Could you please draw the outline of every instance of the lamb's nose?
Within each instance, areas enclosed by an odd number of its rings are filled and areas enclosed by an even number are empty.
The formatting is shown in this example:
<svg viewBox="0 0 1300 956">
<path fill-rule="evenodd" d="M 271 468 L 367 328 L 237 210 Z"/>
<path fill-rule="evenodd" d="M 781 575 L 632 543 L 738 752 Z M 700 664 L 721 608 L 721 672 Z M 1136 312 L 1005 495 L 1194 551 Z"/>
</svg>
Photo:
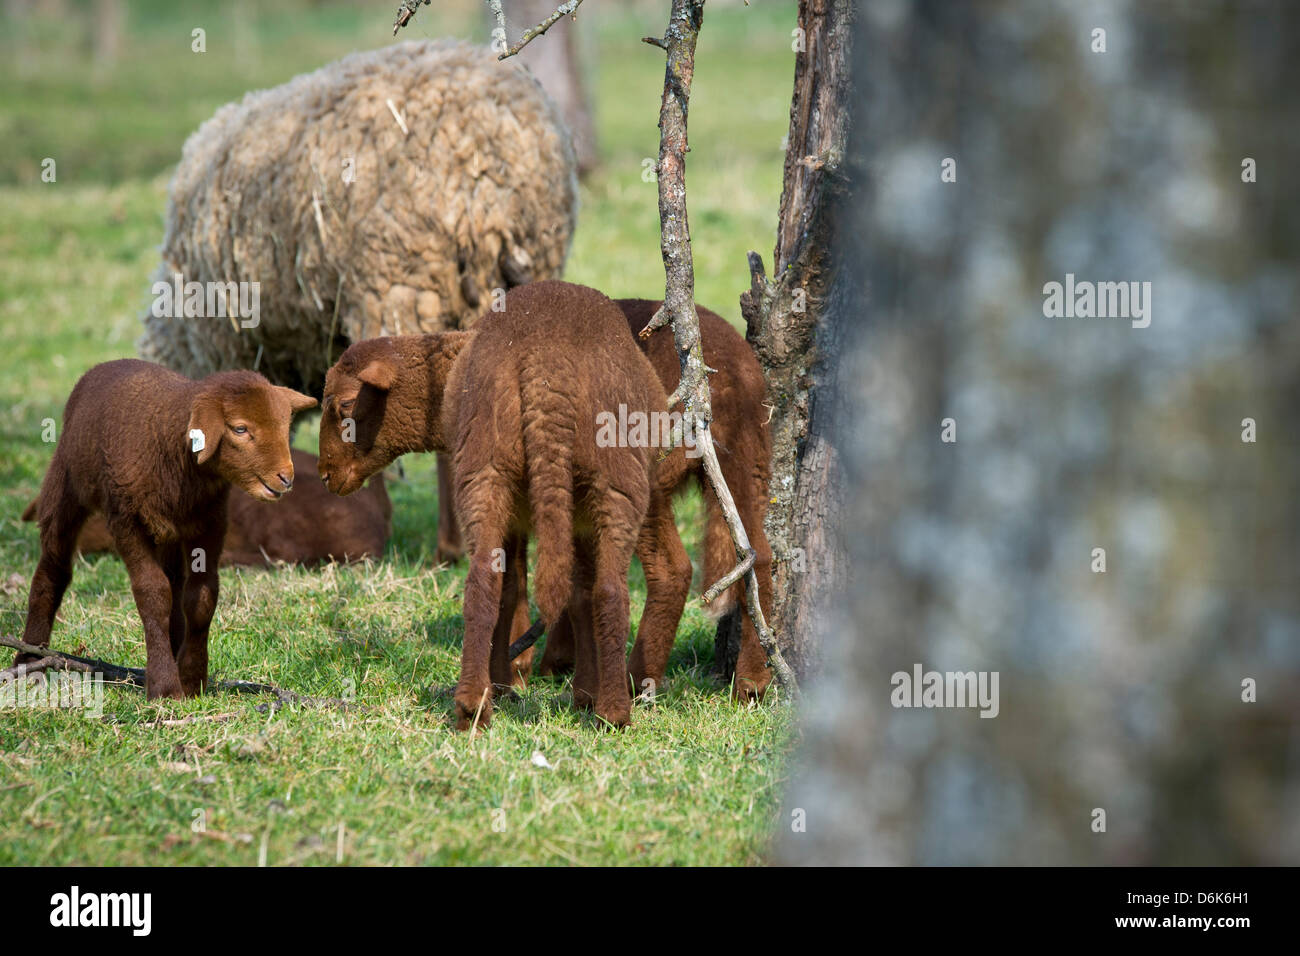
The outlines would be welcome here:
<svg viewBox="0 0 1300 956">
<path fill-rule="evenodd" d="M 329 473 L 323 472 L 319 475 L 322 481 L 322 482 L 328 484 L 329 478 Z"/>
<path fill-rule="evenodd" d="M 293 474 L 291 470 L 289 477 L 285 477 L 284 473 L 282 472 L 277 473 L 277 476 L 286 491 L 290 490 L 293 485 Z"/>
</svg>

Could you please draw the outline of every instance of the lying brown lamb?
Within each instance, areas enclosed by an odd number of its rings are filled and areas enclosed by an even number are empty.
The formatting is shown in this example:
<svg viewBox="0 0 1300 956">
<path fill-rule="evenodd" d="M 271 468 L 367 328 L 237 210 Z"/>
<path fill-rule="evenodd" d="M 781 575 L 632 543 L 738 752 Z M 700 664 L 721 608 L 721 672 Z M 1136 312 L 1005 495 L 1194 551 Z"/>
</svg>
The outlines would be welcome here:
<svg viewBox="0 0 1300 956">
<path fill-rule="evenodd" d="M 464 600 L 465 633 L 461 676 L 454 696 L 458 729 L 488 722 L 493 711 L 488 688 L 505 689 L 515 678 L 507 653 L 522 607 L 526 624 L 525 565 L 529 532 L 538 535 L 536 598 L 543 620 L 551 626 L 567 608 L 575 636 L 574 701 L 617 727 L 631 721 L 625 650 L 629 627 L 628 569 L 644 521 L 670 507 L 656 486 L 655 448 L 598 445 L 598 416 L 618 410 L 665 411 L 665 391 L 615 305 L 594 289 L 548 280 L 510 290 L 502 312 L 487 312 L 470 332 L 372 339 L 352 345 L 327 375 L 321 427 L 320 474 L 332 492 L 346 495 L 401 454 L 414 451 L 452 450 L 456 509 L 471 555 Z"/>
<path fill-rule="evenodd" d="M 382 475 L 376 475 L 360 492 L 345 499 L 332 495 L 322 484 L 311 482 L 297 487 L 294 494 L 277 503 L 263 502 L 241 494 L 230 498 L 227 531 L 219 565 L 265 566 L 279 561 L 310 566 L 334 560 L 346 562 L 379 557 L 384 553 L 391 529 L 391 505 Z M 76 551 L 83 554 L 115 551 L 112 535 L 103 514 L 95 513 L 86 522 L 77 538 Z M 293 448 L 291 458 L 295 474 L 314 475 L 317 471 L 317 457 L 309 452 Z M 22 515 L 23 521 L 35 521 L 39 499 L 32 502 Z"/>
<path fill-rule="evenodd" d="M 207 638 L 218 595 L 218 567 L 226 528 L 227 500 L 232 485 L 263 500 L 276 500 L 292 488 L 295 476 L 289 449 L 289 429 L 293 413 L 315 406 L 316 400 L 289 389 L 270 385 L 261 375 L 246 371 L 221 372 L 195 382 L 149 362 L 127 359 L 97 365 L 80 378 L 65 406 L 63 428 L 38 499 L 41 554 L 31 585 L 24 642 L 48 646 L 52 624 L 70 578 L 78 534 L 91 513 L 102 512 L 130 576 L 133 595 L 145 628 L 147 698 L 192 696 L 201 692 L 207 681 Z"/>
<path fill-rule="evenodd" d="M 704 362 L 716 371 L 709 378 L 714 422 L 710 426 L 721 469 L 756 554 L 754 567 L 764 614 L 771 614 L 771 550 L 764 530 L 771 456 L 770 435 L 764 424 L 768 416 L 764 406 L 766 383 L 755 354 L 739 333 L 717 313 L 697 305 Z M 647 604 L 629 666 L 639 691 L 647 678 L 661 685 L 689 588 L 692 569 L 669 512 L 662 527 L 645 527 L 637 554 L 645 570 L 648 591 L 658 591 L 663 598 Z M 681 476 L 672 493 L 683 491 L 691 477 L 701 485 L 706 509 L 703 574 L 706 586 L 722 578 L 736 563 L 735 549 L 715 495 L 707 489 L 701 459 L 673 451 L 671 472 Z M 741 643 L 735 671 L 733 694 L 742 700 L 762 697 L 772 677 L 765 654 L 744 606 L 743 579 L 714 601 L 708 610 L 719 617 L 738 613 L 742 621 Z M 662 304 L 661 300 L 615 299 L 668 394 L 675 390 L 680 380 L 680 365 L 671 329 L 663 327 L 644 340 L 638 335 Z M 574 665 L 573 638 L 566 620 L 549 631 L 539 670 L 544 674 L 568 673 Z"/>
</svg>

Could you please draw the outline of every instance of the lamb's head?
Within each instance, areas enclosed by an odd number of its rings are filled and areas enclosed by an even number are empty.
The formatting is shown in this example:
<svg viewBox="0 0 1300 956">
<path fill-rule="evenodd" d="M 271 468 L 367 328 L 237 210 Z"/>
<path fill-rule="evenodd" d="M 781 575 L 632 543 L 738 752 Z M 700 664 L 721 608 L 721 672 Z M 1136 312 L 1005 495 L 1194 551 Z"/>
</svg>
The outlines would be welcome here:
<svg viewBox="0 0 1300 956">
<path fill-rule="evenodd" d="M 416 436 L 408 433 L 421 424 L 397 413 L 398 409 L 390 407 L 390 393 L 399 382 L 402 358 L 392 338 L 383 337 L 363 341 L 350 346 L 327 373 L 319 432 L 319 475 L 332 493 L 345 497 L 363 486 L 367 479 L 413 447 Z"/>
<path fill-rule="evenodd" d="M 188 440 L 197 464 L 215 469 L 222 478 L 254 497 L 265 500 L 276 500 L 292 488 L 294 477 L 289 441 L 290 424 L 295 413 L 316 406 L 315 399 L 288 388 L 272 385 L 260 374 L 247 371 L 233 371 L 213 374 L 200 382 L 200 388 L 191 405 Z"/>
<path fill-rule="evenodd" d="M 476 335 L 472 330 L 368 339 L 351 345 L 327 373 L 320 426 L 318 471 L 332 493 L 347 496 L 363 486 L 366 480 L 405 453 L 417 451 L 447 451 L 442 434 L 443 394 L 457 356 Z"/>
</svg>

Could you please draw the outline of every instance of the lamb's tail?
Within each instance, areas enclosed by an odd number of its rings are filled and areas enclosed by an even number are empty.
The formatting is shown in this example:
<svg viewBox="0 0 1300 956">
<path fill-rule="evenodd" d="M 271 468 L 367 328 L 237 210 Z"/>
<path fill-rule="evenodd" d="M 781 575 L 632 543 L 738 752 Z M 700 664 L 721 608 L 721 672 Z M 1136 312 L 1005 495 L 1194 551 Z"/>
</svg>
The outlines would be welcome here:
<svg viewBox="0 0 1300 956">
<path fill-rule="evenodd" d="M 33 522 L 37 520 L 37 510 L 39 503 L 39 497 L 29 503 L 22 513 L 21 520 L 25 522 Z"/>
<path fill-rule="evenodd" d="M 525 376 L 522 391 L 523 445 L 528 478 L 528 497 L 537 544 L 537 563 L 535 597 L 540 611 L 548 626 L 557 620 L 569 602 L 572 591 L 574 560 L 573 533 L 573 425 L 566 403 L 538 377 Z"/>
</svg>

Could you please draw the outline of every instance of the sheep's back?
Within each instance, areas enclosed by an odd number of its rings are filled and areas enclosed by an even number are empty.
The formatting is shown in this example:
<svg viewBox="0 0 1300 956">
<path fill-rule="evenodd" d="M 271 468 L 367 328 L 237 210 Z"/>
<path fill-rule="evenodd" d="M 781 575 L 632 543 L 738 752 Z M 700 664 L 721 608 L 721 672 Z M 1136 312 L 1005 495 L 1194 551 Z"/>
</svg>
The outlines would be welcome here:
<svg viewBox="0 0 1300 956">
<path fill-rule="evenodd" d="M 141 353 L 192 376 L 232 367 L 258 366 L 272 381 L 318 391 L 330 360 L 349 342 L 382 335 L 467 327 L 491 301 L 492 289 L 509 287 L 508 272 L 544 278 L 560 274 L 568 249 L 576 213 L 575 165 L 569 136 L 552 104 L 526 69 L 514 62 L 499 63 L 488 50 L 455 43 L 410 42 L 353 55 L 276 88 L 252 93 L 222 108 L 188 139 L 170 190 L 167 228 L 157 280 L 259 282 L 260 325 L 240 330 L 230 319 L 146 317 Z M 354 181 L 343 179 L 347 162 Z"/>
</svg>

